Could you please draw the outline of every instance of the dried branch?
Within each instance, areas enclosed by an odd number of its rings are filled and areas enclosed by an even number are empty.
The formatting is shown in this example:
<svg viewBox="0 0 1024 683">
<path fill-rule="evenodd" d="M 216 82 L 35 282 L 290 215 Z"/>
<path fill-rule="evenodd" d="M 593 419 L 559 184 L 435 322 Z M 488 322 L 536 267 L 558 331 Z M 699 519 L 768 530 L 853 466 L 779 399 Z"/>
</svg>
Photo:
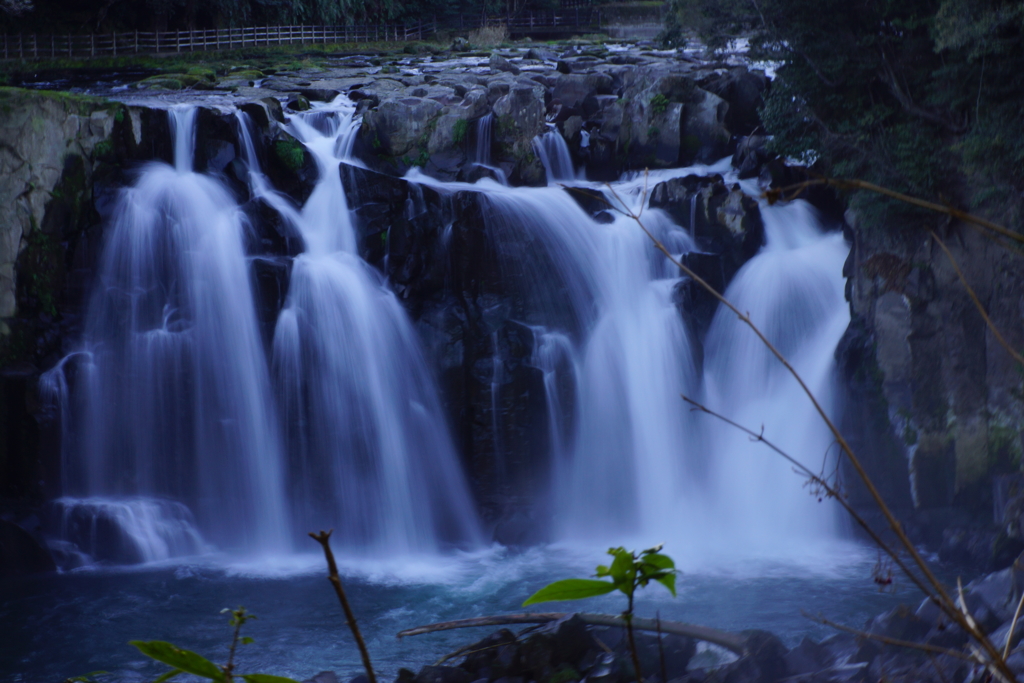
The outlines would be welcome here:
<svg viewBox="0 0 1024 683">
<path fill-rule="evenodd" d="M 934 654 L 946 655 L 963 660 L 979 663 L 973 658 L 959 651 L 923 643 L 901 640 L 852 628 L 832 621 L 820 616 L 814 616 L 802 611 L 804 617 L 832 628 L 852 634 L 859 638 L 871 640 L 894 646 L 917 650 Z"/>
<path fill-rule="evenodd" d="M 1010 346 L 989 316 L 975 292 L 968 283 L 963 273 L 959 267 L 952 253 L 934 231 L 930 231 L 933 238 L 944 252 L 976 308 L 1000 345 L 1020 364 L 1024 367 L 1024 357 Z"/>
<path fill-rule="evenodd" d="M 885 552 L 922 592 L 930 598 L 935 599 L 928 587 L 906 564 L 902 557 L 889 545 L 878 534 L 835 487 L 767 439 L 761 433 L 757 433 L 696 401 L 682 394 L 682 399 L 696 410 L 706 413 L 747 434 L 754 441 L 762 443 L 774 451 L 793 465 L 799 473 L 805 476 L 813 483 L 821 487 L 831 499 L 835 499 L 881 550 Z"/>
<path fill-rule="evenodd" d="M 333 585 L 346 616 L 347 623 L 357 643 L 369 683 L 376 683 L 376 677 L 370 659 L 367 647 L 359 628 L 353 611 L 348 601 L 342 585 L 333 553 L 330 547 L 329 538 L 334 530 L 322 531 L 317 534 L 310 531 L 309 536 L 322 545 L 328 566 L 329 580 Z"/>
<path fill-rule="evenodd" d="M 1010 652 L 1012 640 L 1014 635 L 1015 629 L 1021 614 L 1022 608 L 1024 608 L 1024 593 L 1023 591 L 1020 600 L 1014 614 L 1007 636 L 1007 638 L 1002 657 L 1007 658 Z"/>
<path fill-rule="evenodd" d="M 1024 236 L 993 222 L 948 205 L 931 202 L 895 191 L 863 180 L 849 179 L 816 178 L 782 188 L 767 190 L 764 195 L 770 203 L 795 198 L 810 186 L 829 186 L 841 189 L 861 189 L 877 193 L 906 203 L 950 216 L 973 226 L 979 226 L 1020 243 L 1024 243 Z"/>
</svg>

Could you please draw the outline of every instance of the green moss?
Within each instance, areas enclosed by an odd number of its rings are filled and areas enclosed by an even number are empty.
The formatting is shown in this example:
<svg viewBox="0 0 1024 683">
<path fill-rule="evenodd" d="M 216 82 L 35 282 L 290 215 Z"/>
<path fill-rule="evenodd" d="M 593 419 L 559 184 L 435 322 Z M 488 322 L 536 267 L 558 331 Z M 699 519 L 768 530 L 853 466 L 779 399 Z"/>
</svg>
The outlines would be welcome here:
<svg viewBox="0 0 1024 683">
<path fill-rule="evenodd" d="M 61 254 L 61 245 L 57 238 L 34 227 L 26 239 L 27 244 L 23 253 L 19 258 L 19 275 L 25 279 L 23 283 L 29 301 L 34 302 L 39 311 L 51 316 L 57 316 L 57 302 L 60 277 L 58 267 Z"/>
<path fill-rule="evenodd" d="M 211 68 L 203 66 L 192 66 L 187 69 L 185 73 L 188 75 L 197 76 L 211 82 L 216 81 L 216 72 Z"/>
<path fill-rule="evenodd" d="M 465 119 L 460 119 L 453 124 L 452 135 L 452 139 L 455 144 L 460 144 L 465 140 L 468 130 L 468 121 Z"/>
<path fill-rule="evenodd" d="M 293 171 L 298 171 L 303 166 L 305 158 L 304 149 L 302 145 L 297 141 L 288 139 L 289 140 L 277 140 L 274 144 L 274 151 L 279 160 L 289 169 Z"/>
<path fill-rule="evenodd" d="M 571 665 L 563 664 L 551 675 L 547 682 L 548 683 L 572 683 L 581 680 L 581 674 L 573 667 Z"/>
<path fill-rule="evenodd" d="M 652 112 L 656 115 L 664 114 L 667 109 L 670 102 L 668 98 L 664 94 L 658 93 L 650 101 L 650 105 Z"/>
<path fill-rule="evenodd" d="M 95 145 L 91 156 L 95 159 L 113 156 L 114 151 L 113 144 L 110 140 L 103 140 Z"/>
</svg>

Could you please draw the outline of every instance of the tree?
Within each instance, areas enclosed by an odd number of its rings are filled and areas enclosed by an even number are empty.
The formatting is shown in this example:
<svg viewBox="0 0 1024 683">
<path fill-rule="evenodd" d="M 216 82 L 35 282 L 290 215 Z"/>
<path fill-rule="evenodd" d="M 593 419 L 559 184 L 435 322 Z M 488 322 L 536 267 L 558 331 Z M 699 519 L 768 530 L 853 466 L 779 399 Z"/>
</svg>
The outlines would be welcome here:
<svg viewBox="0 0 1024 683">
<path fill-rule="evenodd" d="M 997 214 L 1015 208 L 1024 185 L 1024 144 L 1017 133 L 1024 123 L 1018 95 L 1024 87 L 1023 4 L 1004 0 L 738 0 L 674 0 L 664 39 L 678 43 L 686 31 L 696 31 L 712 48 L 721 49 L 736 35 L 749 35 L 751 57 L 779 62 L 778 79 L 763 107 L 762 120 L 778 153 L 794 157 L 812 153 L 826 174 L 867 179 L 915 195 L 948 197 L 977 209 L 987 204 Z M 905 211 L 876 198 L 871 203 Z"/>
</svg>

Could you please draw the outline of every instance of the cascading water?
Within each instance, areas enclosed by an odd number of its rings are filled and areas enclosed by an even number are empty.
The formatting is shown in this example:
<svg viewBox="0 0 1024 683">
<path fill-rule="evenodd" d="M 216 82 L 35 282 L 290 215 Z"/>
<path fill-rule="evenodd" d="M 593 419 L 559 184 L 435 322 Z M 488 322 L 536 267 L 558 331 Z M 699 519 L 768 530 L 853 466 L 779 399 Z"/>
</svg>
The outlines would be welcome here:
<svg viewBox="0 0 1024 683">
<path fill-rule="evenodd" d="M 547 181 L 550 184 L 562 181 L 576 180 L 578 176 L 574 167 L 569 149 L 562 135 L 556 130 L 551 130 L 533 139 L 533 147 L 541 161 L 546 173 Z"/>
<path fill-rule="evenodd" d="M 338 165 L 348 157 L 355 126 L 352 104 L 340 99 L 336 104 L 290 120 L 291 130 L 316 159 L 320 178 L 300 214 L 291 217 L 307 248 L 295 261 L 287 301 L 279 317 L 274 339 L 273 364 L 285 419 L 289 453 L 290 491 L 297 530 L 334 525 L 338 538 L 350 548 L 367 548 L 388 554 L 435 551 L 445 543 L 472 543 L 479 539 L 471 502 L 440 410 L 438 397 L 414 332 L 398 300 L 356 252 L 356 235 L 342 185 Z"/>
<path fill-rule="evenodd" d="M 842 269 L 849 249 L 840 232 L 824 233 L 812 207 L 801 200 L 784 206 L 762 207 L 767 245 L 736 276 L 725 295 L 742 311 L 749 311 L 753 321 L 792 363 L 827 412 L 836 409 L 833 353 L 849 322 Z M 764 436 L 814 471 L 829 472 L 834 463 L 833 438 L 811 403 L 790 374 L 744 324 L 727 311 L 719 310 L 706 337 L 705 394 L 708 407 L 751 429 L 764 432 Z M 716 454 L 709 467 L 709 488 L 732 498 L 720 501 L 713 512 L 720 525 L 730 530 L 729 542 L 784 556 L 794 550 L 793 543 L 805 547 L 835 536 L 837 522 L 835 505 L 819 505 L 785 463 L 728 425 L 712 422 L 706 424 L 708 451 Z"/>
<path fill-rule="evenodd" d="M 494 114 L 491 112 L 476 120 L 474 134 L 474 143 L 470 157 L 470 161 L 476 166 L 490 172 L 496 181 L 503 185 L 508 185 L 507 175 L 504 170 L 492 164 L 492 154 Z"/>
<path fill-rule="evenodd" d="M 720 312 L 704 343 L 706 359 L 702 365 L 697 341 L 680 315 L 674 289 L 682 281 L 676 268 L 658 252 L 634 220 L 618 212 L 611 222 L 596 222 L 564 191 L 553 188 L 505 188 L 484 180 L 474 185 L 436 182 L 414 173 L 409 178 L 442 189 L 476 190 L 484 195 L 484 219 L 506 278 L 518 279 L 534 334 L 533 364 L 544 373 L 552 453 L 556 535 L 574 541 L 668 542 L 706 556 L 783 555 L 835 536 L 834 510 L 827 504 L 818 507 L 788 466 L 725 426 L 692 414 L 679 395 L 701 398 L 742 422 L 773 424 L 772 431 L 801 437 L 780 440 L 798 456 L 819 464 L 830 443 L 810 405 L 756 346 L 756 337 Z M 823 234 L 809 206 L 798 201 L 786 206 L 762 207 L 769 243 L 736 277 L 727 295 L 748 311 L 785 352 L 794 354 L 823 404 L 830 405 L 832 354 L 848 321 L 841 271 L 847 248 L 840 234 Z M 640 176 L 616 184 L 606 199 L 629 212 L 640 212 L 647 200 L 643 188 L 673 176 L 726 171 L 726 165 L 663 172 L 656 180 Z M 693 250 L 694 203 L 689 227 L 677 226 L 662 212 L 645 207 L 641 221 L 675 255 Z"/>
<path fill-rule="evenodd" d="M 142 169 L 134 186 L 122 191 L 109 231 L 95 290 L 89 306 L 83 348 L 77 362 L 75 390 L 66 403 L 74 441 L 66 451 L 66 494 L 81 497 L 66 505 L 103 508 L 118 504 L 106 499 L 165 497 L 185 503 L 194 513 L 204 534 L 220 545 L 269 550 L 284 546 L 286 525 L 284 492 L 280 484 L 280 443 L 269 398 L 269 379 L 257 327 L 243 241 L 245 226 L 235 200 L 217 180 L 192 172 L 195 109 L 177 106 L 170 111 L 175 151 L 174 166 L 153 162 Z M 152 505 L 146 516 L 134 515 L 137 525 L 159 524 Z M 168 547 L 196 547 L 186 539 Z M 140 546 L 139 552 L 146 560 L 153 555 Z M 44 383 L 61 386 L 51 375 Z"/>
</svg>

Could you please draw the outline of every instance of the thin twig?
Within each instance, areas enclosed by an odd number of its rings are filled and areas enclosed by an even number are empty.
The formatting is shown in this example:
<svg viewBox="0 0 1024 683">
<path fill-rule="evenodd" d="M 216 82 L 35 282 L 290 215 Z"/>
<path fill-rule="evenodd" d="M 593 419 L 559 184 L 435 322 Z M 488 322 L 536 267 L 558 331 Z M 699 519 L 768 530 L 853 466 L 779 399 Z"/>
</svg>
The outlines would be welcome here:
<svg viewBox="0 0 1024 683">
<path fill-rule="evenodd" d="M 951 252 L 935 231 L 930 231 L 931 235 L 946 255 L 961 283 L 966 290 L 976 308 L 1000 345 L 1020 364 L 1024 367 L 1024 357 L 1010 346 L 989 316 L 976 293 L 968 283 L 963 273 Z"/>
<path fill-rule="evenodd" d="M 359 628 L 353 611 L 344 592 L 333 553 L 330 547 L 329 539 L 333 530 L 316 533 L 310 532 L 309 536 L 321 544 L 327 561 L 330 581 L 334 587 L 345 614 L 348 625 L 357 643 L 369 683 L 376 683 L 376 677 L 370 659 L 367 647 Z"/>
<path fill-rule="evenodd" d="M 1014 632 L 1022 611 L 1022 607 L 1024 607 L 1024 592 L 1022 592 L 1021 598 L 1016 609 L 1011 623 L 1003 653 L 1004 658 L 1008 657 L 1010 652 Z"/>
<path fill-rule="evenodd" d="M 975 662 L 973 658 L 959 651 L 923 643 L 901 640 L 852 628 L 832 621 L 821 616 L 814 616 L 802 611 L 805 617 L 832 628 L 852 634 L 860 638 L 877 641 L 889 645 L 922 651 L 930 653 L 946 655 L 963 660 Z"/>
<path fill-rule="evenodd" d="M 783 199 L 787 199 L 786 194 L 794 191 L 798 193 L 809 187 L 822 185 L 846 189 L 863 189 L 890 197 L 909 204 L 947 215 L 967 223 L 983 227 L 1018 242 L 1024 243 L 1024 236 L 991 221 L 947 205 L 932 202 L 898 192 L 863 180 L 851 179 L 816 178 L 779 189 L 768 190 L 765 194 L 770 203 Z"/>
<path fill-rule="evenodd" d="M 812 482 L 822 487 L 829 497 L 837 501 L 851 517 L 868 535 L 877 546 L 888 555 L 921 591 L 930 598 L 935 599 L 925 583 L 911 571 L 897 552 L 883 540 L 838 490 L 822 477 L 816 474 L 765 437 L 762 433 L 755 432 L 723 415 L 682 394 L 682 399 L 698 410 L 712 416 L 749 435 L 753 441 L 761 442 L 792 464 L 799 474 L 807 477 Z"/>
</svg>

